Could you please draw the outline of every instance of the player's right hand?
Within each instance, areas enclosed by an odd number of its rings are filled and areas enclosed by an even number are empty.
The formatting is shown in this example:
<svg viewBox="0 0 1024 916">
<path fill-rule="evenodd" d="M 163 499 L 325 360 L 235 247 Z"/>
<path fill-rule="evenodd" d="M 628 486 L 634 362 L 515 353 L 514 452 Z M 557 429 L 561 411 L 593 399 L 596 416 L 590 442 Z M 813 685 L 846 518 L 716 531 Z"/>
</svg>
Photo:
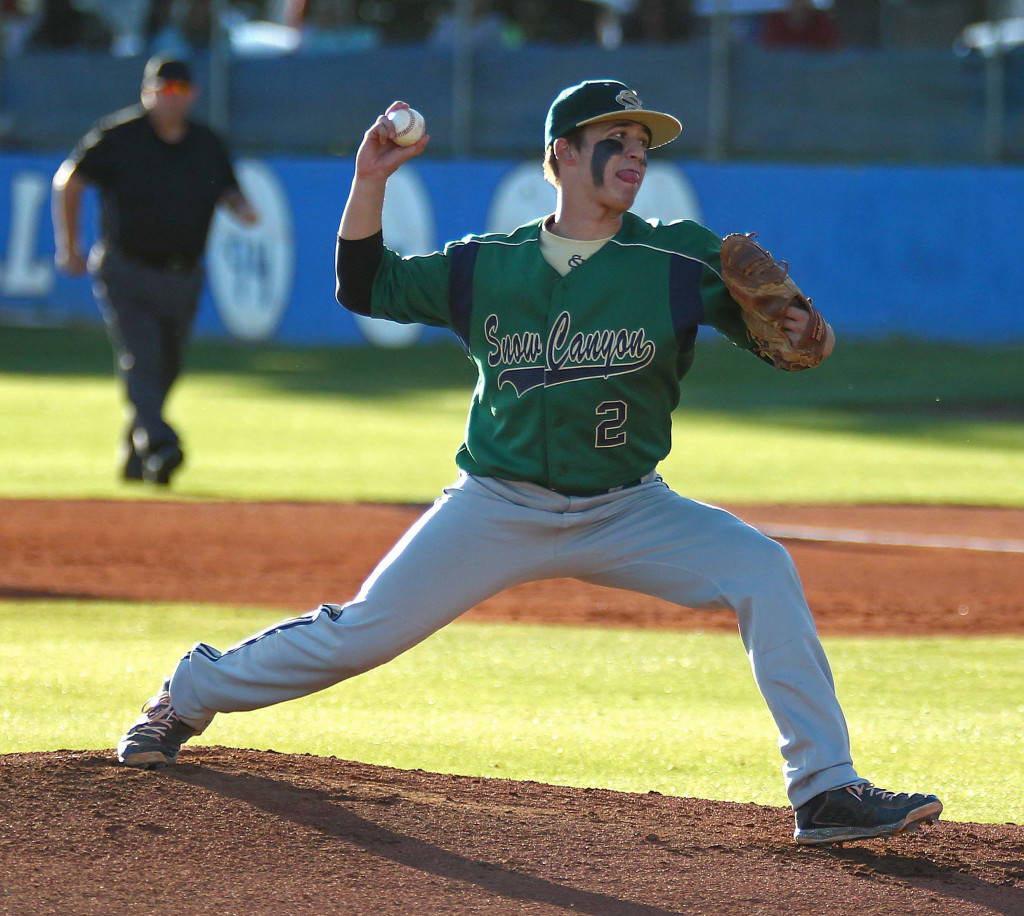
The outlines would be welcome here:
<svg viewBox="0 0 1024 916">
<path fill-rule="evenodd" d="M 393 123 L 387 118 L 387 114 L 397 109 L 410 107 L 407 102 L 397 101 L 390 105 L 385 111 L 366 132 L 356 156 L 356 177 L 367 179 L 386 179 L 408 160 L 422 154 L 429 140 L 429 135 L 425 134 L 417 143 L 407 147 L 400 146 L 394 142 L 395 129 Z"/>
</svg>

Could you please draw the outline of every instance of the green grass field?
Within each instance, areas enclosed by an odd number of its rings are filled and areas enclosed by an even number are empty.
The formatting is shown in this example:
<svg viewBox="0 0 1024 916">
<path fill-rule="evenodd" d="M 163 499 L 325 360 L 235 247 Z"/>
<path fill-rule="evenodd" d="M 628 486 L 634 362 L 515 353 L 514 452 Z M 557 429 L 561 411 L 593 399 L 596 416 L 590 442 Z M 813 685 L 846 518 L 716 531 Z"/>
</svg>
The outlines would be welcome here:
<svg viewBox="0 0 1024 916">
<path fill-rule="evenodd" d="M 700 350 L 674 421 L 674 451 L 660 468 L 668 481 L 685 494 L 710 501 L 951 503 L 1024 506 L 1024 346 L 972 350 L 904 343 L 845 345 L 820 370 L 781 374 L 729 346 L 710 341 Z M 182 431 L 191 459 L 175 482 L 175 498 L 429 502 L 455 475 L 454 454 L 462 437 L 474 370 L 454 343 L 394 352 L 369 349 L 295 350 L 199 343 L 192 352 L 189 371 L 172 396 L 168 414 Z M 0 451 L 0 496 L 138 498 L 138 489 L 117 483 L 113 458 L 121 427 L 121 404 L 111 376 L 111 356 L 103 333 L 1 328 L 0 333 L 0 410 L 5 420 Z"/>
<path fill-rule="evenodd" d="M 199 742 L 328 754 L 391 766 L 784 804 L 772 723 L 754 687 L 737 637 L 457 623 L 388 666 L 314 697 L 255 713 L 223 716 Z M 0 328 L 0 497 L 428 501 L 451 479 L 472 383 L 472 368 L 454 345 L 403 351 L 297 350 L 198 343 L 169 410 L 184 432 L 191 459 L 169 495 L 118 484 L 112 469 L 121 415 L 106 339 L 96 331 Z M 675 421 L 675 452 L 662 468 L 668 481 L 685 494 L 713 501 L 897 502 L 1024 506 L 1024 347 L 964 348 L 890 342 L 844 345 L 821 370 L 787 376 L 718 344 L 703 346 Z M 850 723 L 858 767 L 884 786 L 942 791 L 951 820 L 1023 822 L 1024 639 L 829 640 L 826 644 Z M 109 747 L 180 653 L 199 638 L 223 648 L 280 615 L 226 608 L 13 601 L 0 604 L 0 752 Z"/>
<path fill-rule="evenodd" d="M 774 727 L 753 683 L 738 637 L 727 634 L 455 623 L 385 667 L 311 697 L 255 712 L 222 716 L 195 742 L 328 755 L 389 766 L 576 785 L 785 805 Z M 891 639 L 830 639 L 825 641 L 848 718 L 858 768 L 882 785 L 942 792 L 951 820 L 1024 822 L 1020 777 L 1024 770 L 1024 682 L 1019 671 L 1024 639 L 923 639 L 913 642 Z M 196 638 L 224 648 L 281 616 L 274 612 L 230 608 L 34 602 L 0 607 L 4 638 L 0 646 L 0 752 L 111 747 L 161 677 Z"/>
</svg>

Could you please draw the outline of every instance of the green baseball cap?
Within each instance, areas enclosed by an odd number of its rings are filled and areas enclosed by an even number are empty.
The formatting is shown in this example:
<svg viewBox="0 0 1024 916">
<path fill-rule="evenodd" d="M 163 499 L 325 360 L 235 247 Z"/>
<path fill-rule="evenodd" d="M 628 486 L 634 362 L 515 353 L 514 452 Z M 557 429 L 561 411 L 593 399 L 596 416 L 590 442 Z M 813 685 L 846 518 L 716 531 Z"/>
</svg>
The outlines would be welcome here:
<svg viewBox="0 0 1024 916">
<path fill-rule="evenodd" d="M 545 147 L 581 126 L 607 121 L 628 120 L 644 124 L 651 132 L 651 148 L 662 146 L 677 138 L 682 130 L 681 122 L 670 114 L 644 109 L 637 93 L 618 80 L 591 80 L 566 88 L 555 98 L 548 111 L 545 126 Z"/>
</svg>

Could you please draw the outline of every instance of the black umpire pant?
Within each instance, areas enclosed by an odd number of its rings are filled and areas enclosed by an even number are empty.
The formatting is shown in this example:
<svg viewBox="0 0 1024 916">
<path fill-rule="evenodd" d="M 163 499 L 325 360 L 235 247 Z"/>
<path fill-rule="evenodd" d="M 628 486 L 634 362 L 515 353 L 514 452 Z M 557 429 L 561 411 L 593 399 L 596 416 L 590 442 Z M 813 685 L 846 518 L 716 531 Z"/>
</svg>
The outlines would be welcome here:
<svg viewBox="0 0 1024 916">
<path fill-rule="evenodd" d="M 98 251 L 91 265 L 95 293 L 114 352 L 116 371 L 123 384 L 129 407 L 126 435 L 125 475 L 132 477 L 147 457 L 168 448 L 180 448 L 179 436 L 163 417 L 163 409 L 168 395 L 182 368 L 185 350 L 190 338 L 203 282 L 203 271 L 199 264 L 183 265 L 179 268 L 155 267 L 129 258 L 119 252 L 108 249 Z"/>
</svg>

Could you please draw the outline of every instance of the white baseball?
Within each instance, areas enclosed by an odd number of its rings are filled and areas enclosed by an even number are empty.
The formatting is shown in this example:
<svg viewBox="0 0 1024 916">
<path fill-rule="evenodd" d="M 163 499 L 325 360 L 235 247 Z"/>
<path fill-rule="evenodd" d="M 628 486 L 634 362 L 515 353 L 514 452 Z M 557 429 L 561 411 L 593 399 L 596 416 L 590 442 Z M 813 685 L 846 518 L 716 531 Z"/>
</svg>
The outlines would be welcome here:
<svg viewBox="0 0 1024 916">
<path fill-rule="evenodd" d="M 394 142 L 403 147 L 410 146 L 418 142 L 425 132 L 425 120 L 419 112 L 411 108 L 396 109 L 387 115 L 394 125 L 396 132 Z"/>
</svg>

